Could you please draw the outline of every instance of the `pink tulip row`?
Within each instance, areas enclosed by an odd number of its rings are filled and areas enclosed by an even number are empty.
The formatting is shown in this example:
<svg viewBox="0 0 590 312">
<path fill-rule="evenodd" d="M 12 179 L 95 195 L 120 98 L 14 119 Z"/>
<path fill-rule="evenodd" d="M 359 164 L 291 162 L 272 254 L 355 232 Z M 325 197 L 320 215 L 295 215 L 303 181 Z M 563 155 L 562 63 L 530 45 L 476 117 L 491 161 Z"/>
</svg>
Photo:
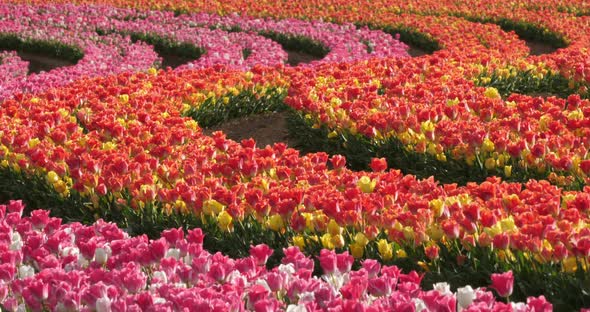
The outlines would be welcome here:
<svg viewBox="0 0 590 312">
<path fill-rule="evenodd" d="M 133 43 L 127 38 L 116 35 L 100 37 L 93 32 L 73 30 L 68 28 L 67 23 L 62 19 L 45 19 L 41 24 L 34 21 L 38 10 L 32 7 L 0 5 L 0 32 L 16 34 L 23 40 L 56 41 L 71 46 L 79 48 L 83 51 L 84 56 L 76 65 L 58 68 L 37 74 L 22 75 L 23 69 L 18 70 L 19 75 L 7 80 L 0 81 L 0 100 L 6 99 L 17 93 L 35 93 L 43 91 L 49 88 L 62 86 L 74 80 L 84 77 L 90 77 L 103 76 L 128 71 L 144 70 L 152 66 L 157 59 L 157 55 L 150 46 L 142 43 Z M 24 62 L 19 62 L 22 68 L 26 68 Z"/>
<path fill-rule="evenodd" d="M 204 48 L 206 53 L 198 59 L 178 67 L 178 70 L 210 67 L 218 64 L 242 70 L 247 70 L 257 64 L 272 66 L 283 64 L 287 59 L 287 53 L 282 49 L 281 45 L 269 39 L 254 34 L 241 32 L 229 33 L 220 29 L 179 27 L 175 25 L 161 25 L 144 20 L 124 21 L 108 18 L 97 22 L 98 27 L 121 32 L 150 34 L 165 38 L 172 37 L 174 41 L 188 43 Z M 252 52 L 246 59 L 242 53 L 243 49 L 248 49 Z"/>
<path fill-rule="evenodd" d="M 75 22 L 68 27 L 78 27 L 85 30 L 99 28 L 138 31 L 159 34 L 172 34 L 178 40 L 199 44 L 208 50 L 217 52 L 218 56 L 228 52 L 234 60 L 234 66 L 248 68 L 255 64 L 275 64 L 286 60 L 286 56 L 277 44 L 253 35 L 258 32 L 271 32 L 288 35 L 307 37 L 326 46 L 330 51 L 326 57 L 311 64 L 317 64 L 338 61 L 348 61 L 372 58 L 397 57 L 407 57 L 408 46 L 386 33 L 365 28 L 359 29 L 350 23 L 340 25 L 318 21 L 304 21 L 293 19 L 278 20 L 268 19 L 256 19 L 236 15 L 221 16 L 210 14 L 197 14 L 176 16 L 171 12 L 149 11 L 140 11 L 108 7 L 86 6 L 43 6 L 44 15 L 51 14 L 61 17 L 63 11 L 71 12 L 69 16 L 78 16 L 82 18 L 70 18 L 68 23 Z M 204 27 L 227 29 L 237 26 L 247 33 L 229 34 L 219 31 L 210 31 L 199 28 Z M 252 49 L 252 55 L 241 63 L 241 55 L 233 55 L 237 52 L 241 52 L 242 48 Z M 238 49 L 233 46 L 228 46 L 228 39 L 232 45 L 240 45 Z M 194 66 L 199 67 L 206 66 L 206 62 Z M 224 39 L 218 43 L 217 37 Z M 367 45 L 371 47 L 369 52 Z"/>
<path fill-rule="evenodd" d="M 361 60 L 372 58 L 399 57 L 408 57 L 408 46 L 398 40 L 383 32 L 366 28 L 357 29 L 351 22 L 339 25 L 318 21 L 311 22 L 294 19 L 275 20 L 271 19 L 257 19 L 247 18 L 236 14 L 221 16 L 203 13 L 199 14 L 182 16 L 179 18 L 184 24 L 201 23 L 218 27 L 226 27 L 238 26 L 242 29 L 250 31 L 276 32 L 282 34 L 288 34 L 307 37 L 321 43 L 331 51 L 322 59 L 311 63 L 311 65 L 334 62 Z M 367 50 L 367 45 L 371 46 L 371 51 Z"/>
<path fill-rule="evenodd" d="M 492 292 L 482 288 L 473 290 L 470 286 L 460 288 L 454 294 L 447 283 L 435 284 L 433 290 L 426 291 L 420 288 L 421 276 L 415 272 L 404 274 L 395 266 L 381 266 L 376 260 L 365 260 L 360 270 L 352 271 L 353 258 L 348 253 L 338 254 L 324 249 L 318 257 L 324 273 L 320 278 L 312 276 L 314 261 L 302 254 L 297 247 L 287 248 L 281 265 L 268 271 L 264 265 L 273 251 L 266 245 L 251 246 L 249 258 L 231 259 L 219 253 L 212 254 L 203 249 L 203 234 L 200 229 L 189 230 L 186 238 L 182 229 L 165 230 L 159 240 L 148 240 L 146 236 L 131 237 L 115 225 L 100 220 L 88 227 L 77 223 L 63 224 L 61 219 L 49 217 L 49 211 L 34 210 L 29 217 L 21 217 L 24 207 L 20 201 L 12 201 L 8 204 L 0 206 L 0 304 L 8 311 L 30 310 L 125 311 L 176 311 L 184 309 L 191 311 L 383 311 L 461 310 L 472 311 L 550 311 L 552 306 L 543 297 L 527 299 L 527 303 L 505 304 L 496 301 Z M 492 276 L 492 286 L 502 297 L 511 294 L 513 278 L 510 272 Z"/>
<path fill-rule="evenodd" d="M 0 76 L 3 77 L 3 81 L 7 84 L 13 83 L 14 80 L 20 79 L 27 74 L 28 62 L 23 60 L 13 51 L 4 51 L 0 53 Z M 0 85 L 0 94 L 3 89 L 3 85 Z"/>
<path fill-rule="evenodd" d="M 149 29 L 155 32 L 159 32 L 165 29 L 180 31 L 186 30 L 194 32 L 199 27 L 209 27 L 225 29 L 230 29 L 237 26 L 242 30 L 250 33 L 265 32 L 307 37 L 326 46 L 330 51 L 326 57 L 310 64 L 370 59 L 368 58 L 407 57 L 408 46 L 384 32 L 365 28 L 357 29 L 352 23 L 346 23 L 341 25 L 319 21 L 305 21 L 293 19 L 276 20 L 272 19 L 256 19 L 236 14 L 224 16 L 203 13 L 199 14 L 183 15 L 176 17 L 172 12 L 160 11 L 141 11 L 126 9 L 116 9 L 109 7 L 88 7 L 67 7 L 69 9 L 82 11 L 84 16 L 97 18 L 89 24 L 99 24 L 106 23 L 113 28 L 138 29 Z M 371 51 L 367 50 L 367 45 L 371 46 Z M 60 10 L 61 6 L 54 8 Z M 130 24 L 128 20 L 134 20 Z"/>
</svg>

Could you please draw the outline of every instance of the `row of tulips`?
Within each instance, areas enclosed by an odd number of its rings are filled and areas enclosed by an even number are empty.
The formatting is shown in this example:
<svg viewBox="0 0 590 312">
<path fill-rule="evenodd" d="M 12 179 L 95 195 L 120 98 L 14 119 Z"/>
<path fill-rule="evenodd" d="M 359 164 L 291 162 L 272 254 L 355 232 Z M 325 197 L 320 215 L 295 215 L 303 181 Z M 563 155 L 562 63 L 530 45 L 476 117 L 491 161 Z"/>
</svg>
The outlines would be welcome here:
<svg viewBox="0 0 590 312">
<path fill-rule="evenodd" d="M 351 80 L 370 77 L 367 88 L 395 83 L 403 84 L 405 88 L 394 87 L 394 94 L 386 94 L 375 100 L 371 91 L 350 105 L 368 107 L 360 112 L 362 120 L 352 120 L 341 111 L 330 108 L 332 99 L 346 103 L 347 97 L 332 96 L 304 108 L 318 124 L 329 128 L 328 134 L 336 131 L 335 135 L 350 132 L 354 133 L 360 128 L 369 139 L 378 141 L 384 138 L 392 138 L 412 151 L 422 154 L 428 149 L 429 155 L 438 160 L 439 167 L 447 159 L 459 160 L 464 165 L 478 164 L 480 175 L 500 174 L 510 178 L 514 171 L 525 178 L 537 175 L 551 178 L 553 182 L 564 185 L 572 184 L 576 178 L 582 185 L 587 179 L 586 165 L 579 165 L 586 160 L 585 143 L 578 138 L 585 136 L 581 130 L 585 116 L 565 110 L 558 119 L 567 119 L 572 126 L 565 134 L 554 130 L 539 140 L 523 132 L 543 132 L 544 125 L 520 126 L 513 126 L 508 118 L 519 119 L 521 114 L 499 118 L 506 111 L 485 107 L 483 113 L 466 103 L 468 115 L 464 123 L 477 126 L 468 133 L 456 131 L 465 124 L 456 120 L 454 108 L 448 108 L 452 118 L 447 121 L 439 106 L 432 106 L 421 98 L 423 91 L 420 87 L 417 91 L 418 98 L 404 96 L 416 89 L 415 81 L 405 79 L 408 74 L 415 74 L 417 68 L 428 62 L 440 71 L 430 77 L 438 79 L 438 73 L 447 72 L 443 83 L 439 82 L 441 93 L 433 95 L 432 103 L 454 106 L 456 100 L 462 100 L 452 95 L 472 88 L 469 81 L 484 71 L 489 72 L 505 71 L 502 64 L 509 63 L 511 67 L 533 72 L 536 78 L 555 73 L 569 79 L 572 87 L 580 87 L 579 92 L 585 92 L 587 62 L 584 51 L 588 43 L 584 32 L 572 30 L 585 28 L 585 18 L 566 13 L 546 11 L 541 14 L 526 6 L 519 8 L 496 5 L 487 6 L 484 11 L 472 12 L 464 6 L 457 6 L 442 2 L 435 5 L 427 1 L 422 9 L 420 4 L 411 9 L 402 6 L 376 15 L 360 14 L 351 19 L 358 23 L 367 23 L 377 25 L 401 25 L 414 28 L 434 36 L 451 55 L 442 53 L 423 63 L 417 60 L 400 65 L 409 72 L 393 80 L 387 76 L 389 71 L 380 70 L 385 76 L 373 73 L 359 73 L 362 77 L 350 77 L 347 72 L 334 74 L 345 78 L 338 86 L 345 88 L 344 92 L 351 88 Z M 525 57 L 526 51 L 521 41 L 511 38 L 493 38 L 494 28 L 466 22 L 459 18 L 440 16 L 431 17 L 415 15 L 436 12 L 473 18 L 479 12 L 481 20 L 500 22 L 504 20 L 513 20 L 515 24 L 538 29 L 546 28 L 563 36 L 570 46 L 550 55 Z M 413 120 L 402 124 L 402 130 L 398 131 L 382 125 L 388 119 L 398 119 L 397 114 L 367 114 L 366 110 L 387 111 L 388 107 L 379 103 L 401 92 L 401 100 L 424 105 L 424 114 L 433 115 L 425 126 L 426 131 L 406 134 L 407 129 L 416 128 Z M 501 139 L 487 138 L 500 149 L 486 152 L 492 145 L 488 143 L 483 148 L 484 138 L 479 134 L 474 138 L 463 138 L 471 135 L 471 131 L 485 133 L 496 127 L 496 123 L 507 124 L 500 133 Z M 484 88 L 474 90 L 475 95 L 474 102 L 488 101 L 485 97 L 496 97 L 492 88 L 486 96 Z M 315 101 L 315 88 L 306 94 L 309 90 L 295 90 L 303 94 L 294 101 Z M 301 82 L 306 87 L 315 83 L 314 78 L 324 73 L 315 71 L 314 74 L 304 73 L 308 79 Z M 436 135 L 444 137 L 444 133 L 453 133 L 456 137 L 446 140 L 451 142 L 441 142 Z M 454 62 L 438 62 L 439 56 L 461 60 L 458 64 Z M 505 147 L 507 132 L 510 140 L 516 142 L 510 151 Z M 548 150 L 531 152 L 531 147 L 548 145 Z M 446 93 L 448 81 L 457 89 Z M 514 101 L 497 101 L 503 108 Z M 526 107 L 535 100 L 525 97 Z M 422 138 L 435 133 L 434 139 Z M 430 84 L 422 82 L 421 86 L 429 88 Z M 539 105 L 552 107 L 557 106 L 544 103 Z M 416 12 L 416 14 L 398 14 L 403 12 Z M 482 53 L 491 50 L 497 54 Z M 297 102 L 295 108 L 303 108 Z M 548 174 L 552 171 L 557 171 L 553 176 Z M 365 64 L 361 63 L 356 66 L 362 68 Z M 474 110 L 477 116 L 470 116 Z M 327 18 L 344 21 L 334 17 Z M 576 121 L 570 123 L 570 117 Z M 332 109 L 335 116 L 330 116 Z M 442 26 L 450 24 L 454 27 Z"/>
<path fill-rule="evenodd" d="M 488 46 L 490 41 L 478 35 L 471 46 L 446 44 L 448 36 L 459 37 L 457 27 L 444 27 L 429 25 L 419 30 L 434 35 L 445 49 L 430 56 L 405 62 L 393 60 L 320 67 L 293 78 L 288 104 L 300 112 L 308 128 L 324 128 L 321 132 L 309 135 L 323 136 L 323 145 L 334 145 L 333 151 L 344 153 L 351 158 L 361 158 L 366 165 L 368 160 L 362 153 L 368 149 L 375 151 L 372 156 L 387 157 L 391 163 L 401 167 L 415 163 L 416 154 L 423 164 L 408 172 L 426 175 L 437 174 L 437 178 L 443 178 L 457 168 L 461 168 L 449 181 L 462 174 L 471 177 L 473 170 L 479 178 L 496 175 L 523 180 L 536 176 L 548 178 L 555 183 L 576 188 L 588 183 L 589 163 L 586 140 L 587 116 L 584 108 L 588 102 L 573 94 L 568 99 L 544 98 L 518 95 L 502 98 L 495 88 L 484 87 L 491 80 L 487 73 L 506 80 L 508 84 L 517 82 L 516 77 L 532 77 L 520 81 L 535 82 L 545 87 L 558 82 L 560 94 L 577 92 L 586 97 L 586 49 L 589 45 L 588 36 L 570 30 L 587 28 L 585 19 L 557 13 L 552 18 L 525 10 L 515 10 L 510 15 L 499 9 L 494 14 L 484 15 L 479 19 L 490 21 L 500 21 L 504 18 L 514 18 L 514 25 L 543 25 L 563 35 L 569 46 L 552 54 L 532 56 L 514 54 L 500 57 L 482 51 L 502 51 Z M 519 40 L 503 40 L 504 50 L 519 51 Z M 404 13 L 379 21 L 385 25 L 395 24 Z M 349 141 L 364 141 L 360 148 Z M 460 15 L 471 16 L 466 12 L 454 12 Z M 421 20 L 427 20 L 433 17 L 427 16 Z M 464 34 L 462 40 L 470 40 Z M 534 92 L 549 91 L 540 89 Z"/>
<path fill-rule="evenodd" d="M 412 250 L 423 250 L 422 260 L 435 267 L 442 247 L 454 256 L 467 257 L 478 250 L 491 250 L 499 263 L 534 263 L 555 271 L 585 272 L 590 254 L 590 196 L 588 192 L 566 192 L 545 182 L 531 181 L 524 185 L 492 179 L 480 184 L 471 183 L 466 186 L 440 185 L 432 179 L 422 180 L 393 171 L 385 171 L 387 164 L 382 158 L 371 161 L 372 172 L 353 172 L 345 168 L 346 158 L 319 153 L 303 156 L 281 144 L 258 149 L 252 139 L 238 143 L 227 139 L 219 131 L 211 137 L 204 136 L 194 121 L 182 116 L 181 111 L 212 96 L 222 102 L 226 94 L 248 90 L 255 97 L 265 97 L 267 87 L 286 83 L 276 71 L 257 68 L 251 72 L 222 71 L 218 68 L 199 71 L 137 73 L 82 81 L 40 96 L 25 95 L 3 102 L 1 119 L 3 171 L 39 177 L 64 199 L 81 195 L 87 201 L 85 214 L 109 217 L 140 232 L 149 230 L 141 227 L 151 212 L 172 220 L 175 216 L 198 221 L 194 224 L 217 230 L 216 238 L 232 237 L 238 241 L 247 236 L 231 234 L 238 231 L 248 234 L 248 228 L 257 224 L 262 231 L 274 232 L 279 238 L 313 253 L 322 248 L 348 250 L 355 258 L 377 257 L 387 262 Z M 23 191 L 21 181 L 3 178 L 3 189 L 26 197 L 33 193 L 28 189 Z M 74 210 L 64 209 L 58 214 L 71 217 Z M 254 237 L 260 232 L 251 230 L 248 237 Z"/>
<path fill-rule="evenodd" d="M 114 224 L 100 220 L 88 226 L 77 223 L 62 224 L 62 219 L 49 217 L 49 211 L 36 210 L 26 217 L 21 217 L 24 207 L 20 201 L 11 201 L 8 205 L 0 205 L 0 249 L 3 253 L 0 268 L 0 304 L 6 311 L 61 311 L 65 310 L 88 311 L 176 311 L 185 309 L 203 311 L 468 311 L 552 311 L 552 305 L 543 297 L 529 297 L 525 303 L 505 303 L 496 300 L 491 290 L 466 286 L 453 292 L 447 283 L 433 284 L 434 290 L 425 290 L 420 287 L 421 276 L 414 271 L 404 275 L 396 266 L 381 266 L 376 260 L 365 260 L 359 270 L 352 270 L 353 258 L 346 252 L 337 254 L 332 251 L 322 250 L 318 258 L 323 273 L 320 277 L 312 276 L 314 261 L 301 253 L 297 247 L 286 248 L 280 265 L 268 270 L 265 265 L 273 251 L 266 245 L 251 246 L 249 257 L 233 259 L 218 253 L 213 254 L 203 249 L 203 233 L 199 228 L 189 230 L 186 238 L 182 229 L 170 229 L 163 232 L 160 239 L 148 240 L 146 236 L 130 237 Z M 491 287 L 501 297 L 509 297 L 512 292 L 514 280 L 512 272 L 491 275 Z"/>
<path fill-rule="evenodd" d="M 82 10 L 81 14 L 85 16 L 86 21 L 83 27 L 96 27 L 128 32 L 138 31 L 148 33 L 157 33 L 161 35 L 174 33 L 178 37 L 180 32 L 193 31 L 199 27 L 204 27 L 252 33 L 282 35 L 288 37 L 305 37 L 317 42 L 329 51 L 322 60 L 311 63 L 314 64 L 341 61 L 349 61 L 361 59 L 407 56 L 407 46 L 383 32 L 366 29 L 358 29 L 352 24 L 339 25 L 330 23 L 317 21 L 309 22 L 293 19 L 281 20 L 249 18 L 237 15 L 221 16 L 213 14 L 199 14 L 175 16 L 172 12 L 142 11 L 95 7 L 71 7 L 67 9 Z M 267 47 L 263 42 L 256 42 L 244 47 L 252 50 L 251 57 L 266 50 L 271 49 L 267 53 L 272 55 L 273 47 Z M 272 64 L 259 60 L 247 60 L 249 65 L 258 64 Z M 178 41 L 191 41 L 195 39 L 186 39 L 187 33 Z M 59 12 L 64 8 L 52 7 L 47 8 Z M 279 57 L 273 59 L 285 60 Z M 206 40 L 201 39 L 205 45 Z"/>
<path fill-rule="evenodd" d="M 31 50 L 40 49 L 47 53 L 49 49 L 59 49 L 64 53 L 70 54 L 57 56 L 75 61 L 76 65 L 59 68 L 46 72 L 35 74 L 26 75 L 27 70 L 26 63 L 22 61 L 13 63 L 26 67 L 14 71 L 12 77 L 1 81 L 0 100 L 12 97 L 15 93 L 30 92 L 40 92 L 53 87 L 58 87 L 84 77 L 93 77 L 129 71 L 145 70 L 154 64 L 158 56 L 149 46 L 140 43 L 134 44 L 130 40 L 117 35 L 99 37 L 93 32 L 72 30 L 66 28 L 67 24 L 62 20 L 55 18 L 55 23 L 49 23 L 45 19 L 43 23 L 36 22 L 40 15 L 34 7 L 14 6 L 1 5 L 0 10 L 0 32 L 5 33 L 2 38 L 4 48 L 13 49 Z"/>
<path fill-rule="evenodd" d="M 134 71 L 146 69 L 157 60 L 157 55 L 145 45 L 136 45 L 113 33 L 130 34 L 139 38 L 154 37 L 172 44 L 177 43 L 190 44 L 205 50 L 204 55 L 178 68 L 179 70 L 223 65 L 239 69 L 246 70 L 256 64 L 267 65 L 278 65 L 286 62 L 287 54 L 278 43 L 260 36 L 255 33 L 282 35 L 286 38 L 308 38 L 324 46 L 329 52 L 327 56 L 316 63 L 379 57 L 394 57 L 407 56 L 407 47 L 384 32 L 366 29 L 358 30 L 352 25 L 340 25 L 318 22 L 313 23 L 294 20 L 273 21 L 248 19 L 237 16 L 223 18 L 212 15 L 198 15 L 175 18 L 172 13 L 142 12 L 104 7 L 47 6 L 41 7 L 4 5 L 0 8 L 3 17 L 0 32 L 18 34 L 18 46 L 8 48 L 34 49 L 44 41 L 52 40 L 83 50 L 84 56 L 76 65 L 30 76 L 23 74 L 3 82 L 1 100 L 19 92 L 37 92 L 64 84 L 85 76 L 100 76 L 125 70 Z M 229 29 L 235 27 L 244 31 L 228 33 L 220 29 L 210 29 L 206 27 Z M 103 36 L 98 36 L 94 31 L 98 29 Z M 140 18 L 147 14 L 150 18 Z M 21 41 L 34 41 L 27 44 Z M 13 62 L 13 66 L 21 63 Z"/>
<path fill-rule="evenodd" d="M 28 62 L 22 60 L 18 56 L 15 51 L 5 51 L 0 53 L 0 74 L 6 82 L 6 84 L 13 84 L 12 80 L 17 79 L 27 74 Z"/>
</svg>

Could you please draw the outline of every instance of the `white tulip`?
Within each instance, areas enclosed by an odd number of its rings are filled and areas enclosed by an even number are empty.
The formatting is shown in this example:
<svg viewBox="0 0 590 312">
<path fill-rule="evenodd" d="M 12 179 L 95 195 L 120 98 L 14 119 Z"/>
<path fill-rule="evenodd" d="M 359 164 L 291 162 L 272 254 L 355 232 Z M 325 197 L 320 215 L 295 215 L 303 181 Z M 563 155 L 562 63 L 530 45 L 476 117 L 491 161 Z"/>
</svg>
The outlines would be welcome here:
<svg viewBox="0 0 590 312">
<path fill-rule="evenodd" d="M 161 271 L 156 271 L 153 273 L 153 277 L 154 279 L 158 279 L 160 283 L 165 284 L 167 284 L 167 276 L 165 272 Z"/>
<path fill-rule="evenodd" d="M 34 276 L 35 272 L 34 268 L 28 265 L 21 265 L 18 272 L 20 278 L 23 279 L 25 278 Z"/>
<path fill-rule="evenodd" d="M 453 294 L 450 289 L 450 285 L 448 283 L 444 282 L 438 282 L 440 283 L 433 284 L 433 286 L 434 290 L 439 292 L 442 295 L 451 295 Z"/>
<path fill-rule="evenodd" d="M 313 292 L 304 292 L 300 294 L 299 295 L 299 303 L 314 302 L 315 302 L 315 296 Z"/>
<path fill-rule="evenodd" d="M 412 301 L 414 302 L 415 306 L 415 310 L 416 312 L 427 311 L 427 307 L 424 301 L 420 299 L 416 298 L 413 298 Z"/>
<path fill-rule="evenodd" d="M 15 231 L 15 232 L 12 233 L 11 237 L 11 241 L 10 250 L 21 250 L 23 243 L 21 237 L 19 233 Z"/>
<path fill-rule="evenodd" d="M 307 307 L 306 309 L 305 305 L 297 305 L 291 304 L 287 307 L 286 312 L 307 312 Z"/>
<path fill-rule="evenodd" d="M 512 302 L 511 301 L 511 305 L 514 312 L 523 312 L 527 311 L 527 307 L 525 303 L 521 302 L 516 302 L 518 303 Z"/>
<path fill-rule="evenodd" d="M 106 263 L 108 258 L 108 254 L 106 249 L 104 248 L 96 248 L 94 258 L 97 263 L 101 264 L 101 265 Z"/>
<path fill-rule="evenodd" d="M 111 301 L 110 299 L 106 297 L 102 297 L 102 298 L 97 299 L 95 308 L 97 312 L 110 312 L 111 310 Z"/>
<path fill-rule="evenodd" d="M 457 295 L 458 311 L 462 311 L 461 310 L 466 308 L 475 300 L 476 296 L 474 289 L 470 286 L 469 285 L 464 287 L 457 289 Z"/>
<path fill-rule="evenodd" d="M 180 250 L 176 248 L 171 248 L 167 250 L 165 257 L 166 258 L 173 257 L 171 258 L 179 259 L 180 257 Z"/>
</svg>

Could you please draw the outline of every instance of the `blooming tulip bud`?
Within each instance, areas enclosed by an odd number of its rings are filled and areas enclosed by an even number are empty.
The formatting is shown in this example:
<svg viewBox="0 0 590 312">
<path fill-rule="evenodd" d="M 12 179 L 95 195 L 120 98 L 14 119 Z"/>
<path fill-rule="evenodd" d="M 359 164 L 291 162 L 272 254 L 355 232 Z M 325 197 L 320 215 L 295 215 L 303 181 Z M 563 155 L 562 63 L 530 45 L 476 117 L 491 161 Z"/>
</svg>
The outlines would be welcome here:
<svg viewBox="0 0 590 312">
<path fill-rule="evenodd" d="M 34 268 L 28 265 L 23 265 L 19 267 L 18 274 L 20 279 L 25 279 L 25 278 L 34 276 L 35 272 Z"/>
<path fill-rule="evenodd" d="M 440 249 L 437 245 L 432 245 L 425 248 L 425 253 L 427 257 L 431 260 L 434 260 L 438 258 Z"/>
<path fill-rule="evenodd" d="M 491 287 L 497 291 L 499 296 L 503 297 L 507 297 L 511 295 L 513 291 L 514 277 L 512 271 L 510 271 L 500 274 L 492 274 L 491 277 L 492 283 Z"/>
<path fill-rule="evenodd" d="M 339 235 L 341 234 L 343 229 L 342 229 L 334 219 L 330 219 L 330 220 L 328 224 L 328 233 L 330 233 L 332 235 Z"/>
<path fill-rule="evenodd" d="M 382 172 L 386 170 L 388 166 L 385 158 L 372 158 L 371 161 L 370 165 L 371 169 L 375 172 Z"/>
<path fill-rule="evenodd" d="M 218 225 L 221 230 L 225 232 L 230 232 L 233 228 L 233 219 L 230 214 L 226 211 L 224 210 L 218 215 L 217 219 Z"/>
<path fill-rule="evenodd" d="M 273 214 L 269 219 L 267 223 L 267 225 L 271 230 L 276 231 L 280 231 L 285 227 L 283 219 L 280 214 Z"/>
<path fill-rule="evenodd" d="M 303 236 L 298 235 L 293 237 L 293 245 L 294 245 L 300 248 L 299 249 L 303 250 L 305 246 L 305 240 Z"/>
<path fill-rule="evenodd" d="M 437 291 L 438 292 L 442 295 L 451 295 L 453 294 L 450 289 L 450 285 L 448 283 L 444 282 L 438 282 L 440 283 L 433 284 L 433 290 Z"/>
<path fill-rule="evenodd" d="M 496 88 L 492 87 L 487 87 L 483 95 L 487 97 L 487 98 L 494 99 L 498 99 L 501 97 L 500 94 Z"/>
<path fill-rule="evenodd" d="M 378 250 L 381 257 L 384 261 L 390 260 L 393 256 L 393 249 L 391 244 L 386 241 L 388 240 L 382 239 L 377 242 L 377 244 Z"/>
<path fill-rule="evenodd" d="M 108 246 L 103 247 L 105 248 L 96 248 L 94 258 L 96 262 L 102 265 L 106 263 L 110 252 L 110 248 L 108 248 Z"/>
<path fill-rule="evenodd" d="M 250 248 L 250 255 L 255 258 L 258 265 L 265 265 L 269 257 L 272 255 L 273 251 L 268 245 L 262 244 L 258 244 L 260 245 L 252 246 Z"/>
<path fill-rule="evenodd" d="M 364 246 L 356 243 L 352 243 L 351 245 L 350 243 L 350 250 L 353 257 L 357 259 L 362 258 L 364 254 Z"/>
<path fill-rule="evenodd" d="M 96 307 L 95 307 L 97 312 L 107 312 L 111 311 L 111 300 L 107 297 L 106 296 L 96 300 Z"/>
<path fill-rule="evenodd" d="M 335 248 L 335 247 L 332 241 L 332 235 L 331 235 L 328 233 L 327 233 L 323 235 L 322 234 L 321 239 L 320 238 L 323 248 L 325 248 L 331 250 Z"/>
<path fill-rule="evenodd" d="M 475 300 L 476 296 L 475 292 L 472 287 L 468 285 L 468 286 L 463 287 L 457 289 L 457 293 L 456 295 L 458 306 L 458 311 L 462 311 L 461 310 L 466 308 Z"/>
<path fill-rule="evenodd" d="M 354 241 L 358 244 L 364 247 L 365 246 L 367 245 L 369 241 L 365 235 L 363 233 L 359 232 L 357 233 L 356 233 L 354 237 Z"/>
<path fill-rule="evenodd" d="M 374 188 L 375 188 L 376 182 L 375 180 L 371 180 L 368 176 L 363 176 L 358 180 L 357 185 L 364 193 L 369 193 L 373 192 Z"/>
</svg>

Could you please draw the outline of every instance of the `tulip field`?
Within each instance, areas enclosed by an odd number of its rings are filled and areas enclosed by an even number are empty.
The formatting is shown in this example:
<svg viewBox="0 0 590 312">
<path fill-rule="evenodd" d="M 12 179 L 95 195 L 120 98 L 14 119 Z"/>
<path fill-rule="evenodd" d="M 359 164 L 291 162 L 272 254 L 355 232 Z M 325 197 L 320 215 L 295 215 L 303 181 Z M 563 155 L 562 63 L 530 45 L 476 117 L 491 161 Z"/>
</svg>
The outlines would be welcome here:
<svg viewBox="0 0 590 312">
<path fill-rule="evenodd" d="M 583 0 L 439 0 L 372 1 L 317 0 L 287 1 L 256 0 L 197 1 L 181 0 L 0 0 L 0 311 L 531 311 L 590 311 L 590 4 Z M 281 142 L 263 146 L 251 138 L 235 142 L 223 132 L 208 129 L 242 117 L 272 112 L 286 115 L 291 146 Z M 35 72 L 28 54 L 57 60 L 62 66 Z"/>
</svg>

